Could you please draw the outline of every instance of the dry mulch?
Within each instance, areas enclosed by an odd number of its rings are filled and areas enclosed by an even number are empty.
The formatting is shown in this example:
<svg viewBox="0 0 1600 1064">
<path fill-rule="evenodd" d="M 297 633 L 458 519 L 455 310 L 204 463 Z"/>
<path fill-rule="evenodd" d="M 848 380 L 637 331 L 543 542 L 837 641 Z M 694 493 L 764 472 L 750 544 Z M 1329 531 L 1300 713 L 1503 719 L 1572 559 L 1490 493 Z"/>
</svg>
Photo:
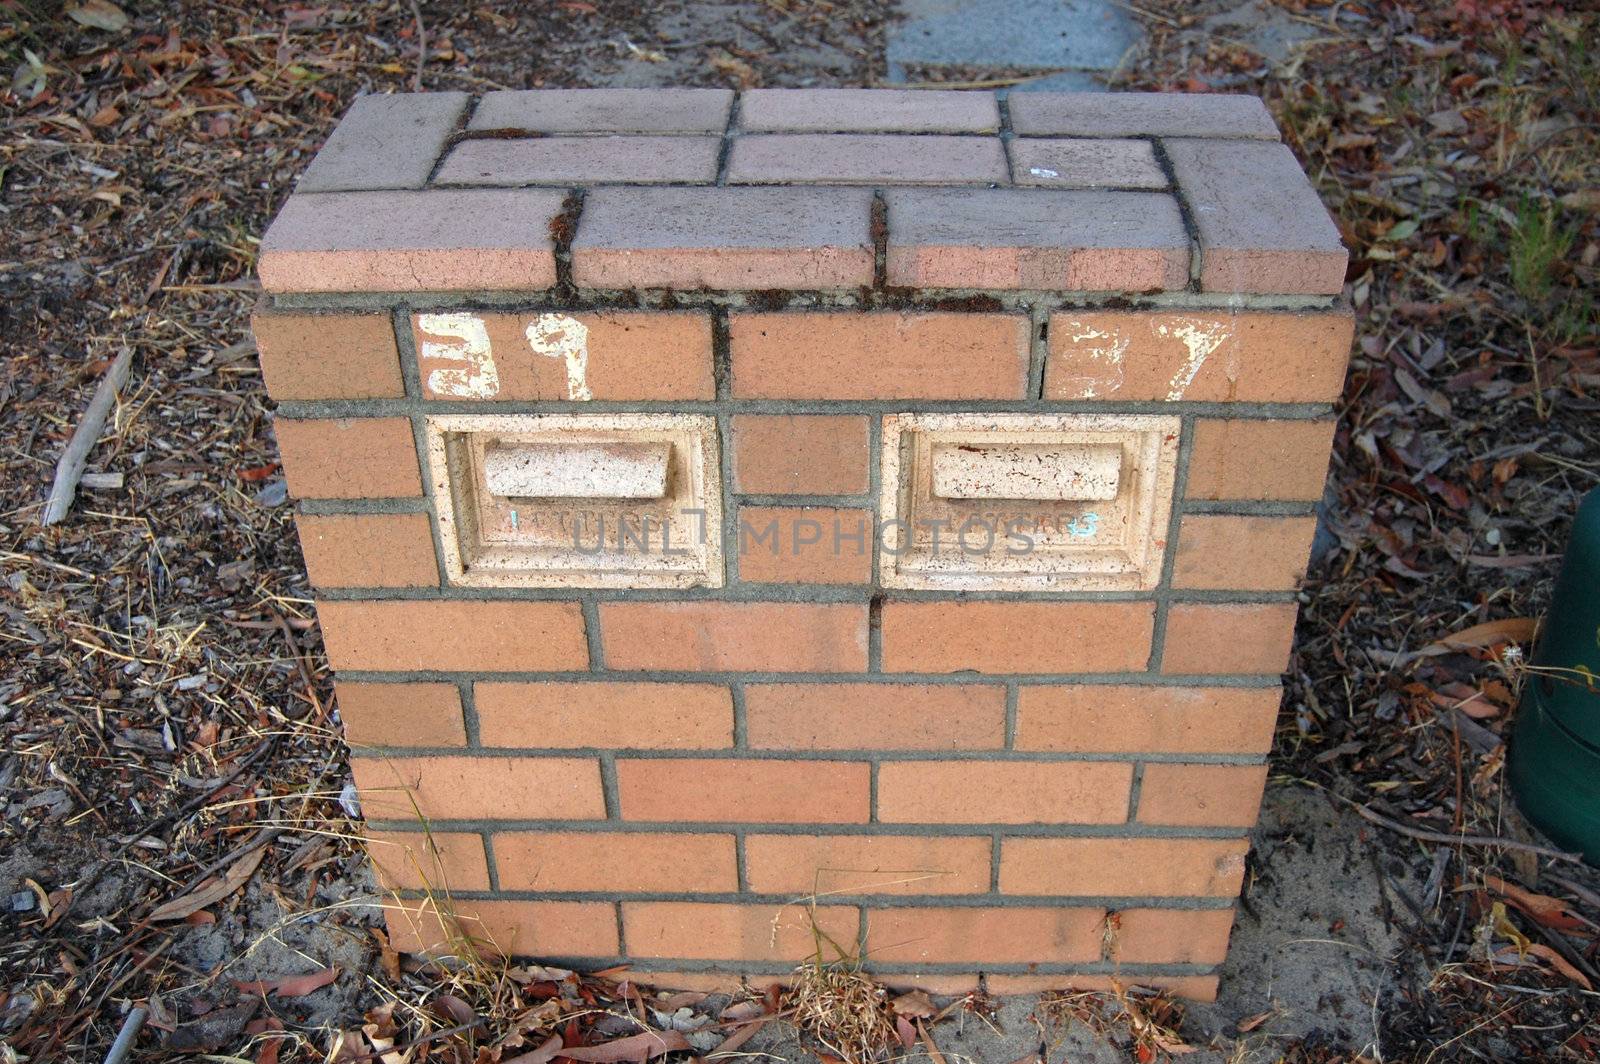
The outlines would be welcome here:
<svg viewBox="0 0 1600 1064">
<path fill-rule="evenodd" d="M 774 997 L 736 1003 L 643 994 L 620 979 L 493 964 L 446 973 L 397 958 L 373 933 L 375 900 L 344 803 L 344 752 L 246 329 L 256 237 L 348 100 L 359 91 L 614 83 L 734 84 L 870 83 L 880 77 L 885 3 L 782 0 L 729 6 L 565 1 L 538 5 L 145 5 L 133 18 L 104 0 L 55 6 L 4 0 L 0 42 L 11 77 L 0 133 L 0 570 L 0 735 L 0 878 L 18 889 L 0 900 L 0 1060 L 99 1059 L 132 1002 L 150 1009 L 137 1059 L 197 1050 L 264 1062 L 337 1058 L 538 1060 L 582 1044 L 578 1059 L 638 1059 L 685 1042 L 700 1052 L 784 1010 Z M 1596 878 L 1584 868 L 1538 858 L 1503 789 L 1503 737 L 1575 499 L 1600 479 L 1600 333 L 1595 298 L 1600 239 L 1600 18 L 1529 0 L 1342 3 L 1333 8 L 1280 0 L 1272 16 L 1309 29 L 1285 55 L 1210 17 L 1238 4 L 1139 9 L 1150 38 L 1121 74 L 1122 86 L 1263 92 L 1338 218 L 1354 254 L 1350 282 L 1361 326 L 1339 430 L 1329 521 L 1335 541 L 1309 583 L 1275 770 L 1365 809 L 1386 859 L 1404 863 L 1427 888 L 1415 897 L 1385 877 L 1412 946 L 1377 1006 L 1388 1059 L 1587 1059 L 1596 1055 Z M 121 488 L 86 488 L 65 524 L 37 525 L 55 461 L 102 372 L 127 347 L 135 368 L 89 470 L 123 477 Z M 1140 1060 L 1182 1050 L 1180 1013 L 1165 1002 L 1116 1008 Z M 1277 1046 L 1287 1060 L 1350 1060 L 1353 1047 Z M 1508 845 L 1439 845 L 1416 834 L 1483 835 Z"/>
</svg>

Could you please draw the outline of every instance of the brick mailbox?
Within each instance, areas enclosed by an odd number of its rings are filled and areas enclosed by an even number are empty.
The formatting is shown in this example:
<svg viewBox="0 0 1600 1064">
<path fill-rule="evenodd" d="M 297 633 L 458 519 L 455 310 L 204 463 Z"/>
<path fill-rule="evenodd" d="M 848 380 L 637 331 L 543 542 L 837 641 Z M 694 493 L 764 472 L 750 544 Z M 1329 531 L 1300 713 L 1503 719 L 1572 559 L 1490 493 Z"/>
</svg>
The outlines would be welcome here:
<svg viewBox="0 0 1600 1064">
<path fill-rule="evenodd" d="M 440 947 L 459 929 L 504 951 L 588 966 L 627 964 L 670 986 L 779 975 L 812 956 L 858 955 L 888 982 L 996 990 L 1103 985 L 1113 977 L 1208 996 L 1225 953 L 1270 747 L 1351 333 L 1339 236 L 1259 100 L 1247 97 L 871 91 L 590 90 L 364 97 L 334 132 L 263 239 L 255 330 L 278 439 L 379 874 L 399 892 L 389 925 L 402 947 Z"/>
</svg>

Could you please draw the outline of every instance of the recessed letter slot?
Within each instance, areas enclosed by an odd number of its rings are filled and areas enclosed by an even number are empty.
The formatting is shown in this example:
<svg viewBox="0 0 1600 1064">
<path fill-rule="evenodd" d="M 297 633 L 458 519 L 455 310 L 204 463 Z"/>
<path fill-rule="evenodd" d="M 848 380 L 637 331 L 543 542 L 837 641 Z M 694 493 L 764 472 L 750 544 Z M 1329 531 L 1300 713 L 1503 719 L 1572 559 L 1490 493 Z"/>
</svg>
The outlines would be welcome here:
<svg viewBox="0 0 1600 1064">
<path fill-rule="evenodd" d="M 976 499 L 1058 501 L 1106 501 L 1118 498 L 1123 450 L 1118 446 L 1091 446 L 1008 444 L 995 446 L 949 445 L 933 447 L 931 468 L 933 496 L 946 499 Z"/>
<path fill-rule="evenodd" d="M 672 446 L 667 442 L 623 443 L 530 443 L 490 447 L 484 454 L 484 483 L 492 495 L 509 498 L 554 499 L 660 499 L 666 496 Z"/>
</svg>

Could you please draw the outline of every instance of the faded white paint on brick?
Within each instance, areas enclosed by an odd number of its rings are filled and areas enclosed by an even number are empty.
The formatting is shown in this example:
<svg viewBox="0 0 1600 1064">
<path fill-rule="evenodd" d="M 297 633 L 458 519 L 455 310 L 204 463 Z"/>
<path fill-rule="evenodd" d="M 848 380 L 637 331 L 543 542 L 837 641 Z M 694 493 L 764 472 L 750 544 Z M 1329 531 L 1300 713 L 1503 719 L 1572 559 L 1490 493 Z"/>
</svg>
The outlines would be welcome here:
<svg viewBox="0 0 1600 1064">
<path fill-rule="evenodd" d="M 422 363 L 441 362 L 447 363 L 428 370 L 426 388 L 435 395 L 477 399 L 493 399 L 500 393 L 500 381 L 485 324 L 478 315 L 462 312 L 419 314 L 418 324 L 421 331 L 435 336 L 452 338 L 450 343 L 424 338 L 419 352 Z"/>
<path fill-rule="evenodd" d="M 587 327 L 572 317 L 558 314 L 542 314 L 527 327 L 526 334 L 530 346 L 536 355 L 558 359 L 564 362 L 566 372 L 568 399 L 576 401 L 590 401 L 593 397 L 587 382 L 588 332 Z"/>
<path fill-rule="evenodd" d="M 1069 331 L 1069 337 L 1086 359 L 1079 375 L 1073 378 L 1077 385 L 1073 398 L 1089 399 L 1111 395 L 1120 390 L 1124 380 L 1124 361 L 1131 341 L 1118 331 L 1101 329 L 1076 319 L 1062 323 Z"/>
<path fill-rule="evenodd" d="M 1184 362 L 1172 379 L 1166 397 L 1170 401 L 1181 400 L 1207 359 L 1231 334 L 1231 330 L 1222 321 L 1191 318 L 1175 318 L 1169 323 L 1153 322 L 1152 327 L 1158 336 L 1174 338 L 1184 345 L 1187 352 Z"/>
</svg>

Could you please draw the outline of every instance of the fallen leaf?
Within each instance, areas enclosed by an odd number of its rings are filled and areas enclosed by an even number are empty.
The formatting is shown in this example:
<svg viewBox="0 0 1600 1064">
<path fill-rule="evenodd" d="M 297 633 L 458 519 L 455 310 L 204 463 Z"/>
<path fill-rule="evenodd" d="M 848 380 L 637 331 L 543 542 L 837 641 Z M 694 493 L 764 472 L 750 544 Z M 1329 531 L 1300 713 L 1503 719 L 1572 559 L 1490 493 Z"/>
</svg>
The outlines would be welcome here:
<svg viewBox="0 0 1600 1064">
<path fill-rule="evenodd" d="M 655 1032 L 651 1031 L 620 1039 L 597 1046 L 562 1049 L 559 1054 L 561 1058 L 590 1062 L 601 1062 L 642 1061 L 674 1051 L 692 1049 L 691 1045 L 682 1034 L 676 1031 Z"/>
<path fill-rule="evenodd" d="M 221 877 L 209 880 L 190 893 L 160 906 L 150 914 L 150 921 L 158 922 L 182 919 L 227 897 L 244 885 L 252 876 L 266 855 L 267 847 L 258 848 L 237 861 L 227 869 Z"/>
<path fill-rule="evenodd" d="M 1586 976 L 1551 947 L 1535 942 L 1526 948 L 1526 952 L 1539 957 L 1570 980 L 1588 991 L 1594 988 Z"/>
<path fill-rule="evenodd" d="M 1485 875 L 1485 884 L 1492 890 L 1509 900 L 1520 910 L 1543 926 L 1562 931 L 1583 931 L 1590 925 L 1575 915 L 1570 905 L 1561 899 L 1536 893 L 1494 875 Z"/>
<path fill-rule="evenodd" d="M 1506 618 L 1481 623 L 1443 637 L 1422 649 L 1423 654 L 1440 654 L 1455 650 L 1487 647 L 1502 643 L 1520 643 L 1530 641 L 1538 628 L 1537 618 Z"/>
<path fill-rule="evenodd" d="M 933 1064 L 946 1064 L 946 1060 L 930 1036 L 925 1026 L 918 1019 L 916 1026 L 925 1051 Z"/>
<path fill-rule="evenodd" d="M 112 32 L 116 32 L 126 28 L 129 23 L 129 18 L 123 10 L 108 0 L 83 0 L 83 2 L 72 5 L 65 10 L 67 17 L 86 27 Z"/>
<path fill-rule="evenodd" d="M 267 979 L 247 982 L 235 980 L 234 985 L 240 992 L 255 995 L 275 994 L 287 998 L 303 996 L 334 982 L 340 973 L 338 966 L 331 966 L 316 972 L 294 975 L 271 977 Z"/>
<path fill-rule="evenodd" d="M 929 995 L 923 990 L 912 990 L 893 999 L 890 1004 L 893 1011 L 898 1015 L 925 1019 L 934 1016 L 937 1011 Z"/>
<path fill-rule="evenodd" d="M 502 1060 L 501 1064 L 547 1064 L 563 1049 L 563 1041 L 560 1035 L 551 1035 L 546 1041 L 530 1052 Z"/>
</svg>

